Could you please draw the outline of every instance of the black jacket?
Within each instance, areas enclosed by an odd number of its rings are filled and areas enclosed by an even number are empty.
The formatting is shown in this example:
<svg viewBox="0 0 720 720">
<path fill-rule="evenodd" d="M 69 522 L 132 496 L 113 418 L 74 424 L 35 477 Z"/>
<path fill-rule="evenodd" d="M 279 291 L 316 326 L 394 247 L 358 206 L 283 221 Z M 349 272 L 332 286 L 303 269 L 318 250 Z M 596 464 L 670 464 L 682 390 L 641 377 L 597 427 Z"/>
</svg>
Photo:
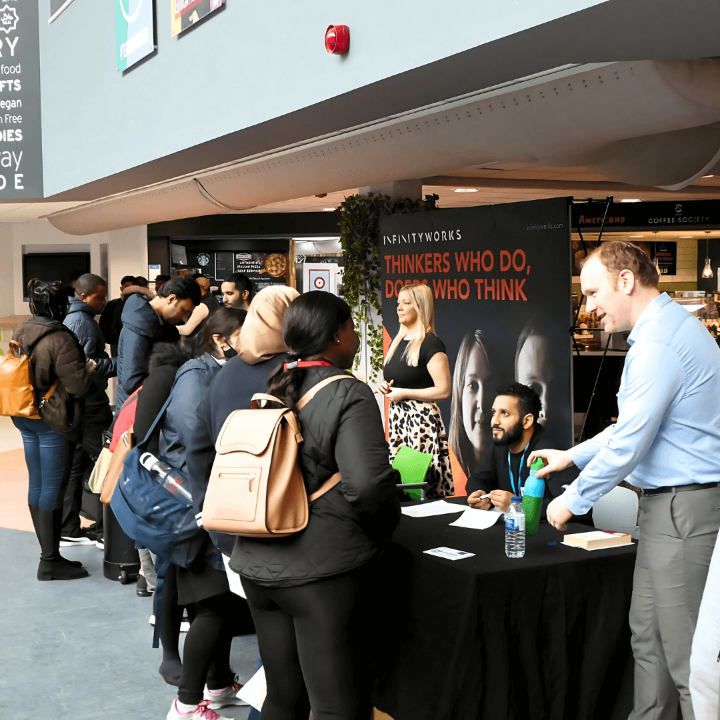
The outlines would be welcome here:
<svg viewBox="0 0 720 720">
<path fill-rule="evenodd" d="M 489 447 L 481 464 L 470 476 L 466 488 L 468 495 L 479 490 L 489 492 L 497 489 L 509 492 L 514 492 L 510 480 L 510 475 L 508 463 L 508 446 L 497 446 L 493 444 Z M 562 485 L 568 485 L 577 477 L 578 471 L 574 466 L 560 473 L 557 473 L 546 482 L 542 517 L 545 517 L 545 511 L 547 506 L 552 499 L 564 493 Z M 529 444 L 527 455 L 537 449 L 558 449 L 558 445 L 547 435 L 541 425 L 536 425 L 535 430 Z M 525 461 L 520 468 L 521 486 L 525 483 L 529 475 L 530 469 Z"/>
<path fill-rule="evenodd" d="M 116 375 L 116 359 L 110 359 L 105 349 L 105 339 L 100 327 L 94 318 L 96 313 L 88 304 L 76 298 L 70 300 L 68 313 L 63 324 L 73 332 L 82 346 L 87 360 L 94 360 L 97 365 L 92 374 L 94 386 L 85 397 L 85 402 L 90 405 L 109 405 L 107 393 L 107 379 Z"/>
<path fill-rule="evenodd" d="M 396 484 L 400 482 L 399 473 L 389 465 L 389 453 L 379 408 L 370 388 L 358 380 L 335 382 L 322 390 L 298 413 L 304 440 L 300 448 L 300 462 L 308 493 L 315 492 L 331 475 L 340 470 L 342 482 L 311 505 L 308 525 L 304 530 L 287 538 L 269 539 L 254 539 L 238 537 L 230 562 L 232 569 L 261 585 L 278 586 L 300 585 L 353 570 L 373 560 L 387 543 L 399 520 L 400 511 Z M 324 378 L 344 372 L 330 367 L 317 367 L 308 370 L 301 389 L 301 396 Z"/>
<path fill-rule="evenodd" d="M 132 295 L 125 301 L 122 317 L 123 326 L 120 336 L 118 348 L 117 371 L 118 382 L 116 402 L 116 407 L 120 407 L 125 400 L 140 386 L 149 373 L 149 360 L 154 345 L 158 342 L 175 342 L 180 339 L 177 328 L 162 321 L 151 305 L 147 297 L 138 293 Z"/>
</svg>

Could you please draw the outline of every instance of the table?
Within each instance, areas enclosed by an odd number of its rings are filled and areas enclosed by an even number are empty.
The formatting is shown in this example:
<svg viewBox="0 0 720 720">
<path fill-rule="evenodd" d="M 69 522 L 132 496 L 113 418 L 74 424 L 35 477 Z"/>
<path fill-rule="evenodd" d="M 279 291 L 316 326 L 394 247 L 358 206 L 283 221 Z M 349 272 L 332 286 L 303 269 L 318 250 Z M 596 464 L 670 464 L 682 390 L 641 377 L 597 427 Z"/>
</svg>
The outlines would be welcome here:
<svg viewBox="0 0 720 720">
<path fill-rule="evenodd" d="M 380 576 L 382 611 L 378 621 L 374 705 L 396 720 L 513 720 L 570 720 L 627 718 L 632 702 L 632 668 L 628 619 L 636 545 L 590 552 L 560 544 L 563 534 L 544 522 L 536 535 L 526 539 L 526 556 L 520 560 L 505 557 L 503 521 L 484 531 L 448 527 L 459 515 L 411 518 L 404 515 L 383 560 Z M 442 546 L 473 552 L 476 557 L 452 561 L 424 554 L 424 550 Z M 585 532 L 588 526 L 570 524 L 567 532 Z"/>
</svg>

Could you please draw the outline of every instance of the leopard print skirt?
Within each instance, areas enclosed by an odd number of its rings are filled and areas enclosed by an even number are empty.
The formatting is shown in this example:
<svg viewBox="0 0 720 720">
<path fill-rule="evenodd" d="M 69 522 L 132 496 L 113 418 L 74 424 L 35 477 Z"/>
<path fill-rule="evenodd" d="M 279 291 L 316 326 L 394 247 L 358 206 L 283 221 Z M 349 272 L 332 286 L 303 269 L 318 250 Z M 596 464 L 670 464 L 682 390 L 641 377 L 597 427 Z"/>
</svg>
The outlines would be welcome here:
<svg viewBox="0 0 720 720">
<path fill-rule="evenodd" d="M 428 402 L 413 400 L 404 400 L 396 403 L 390 403 L 389 416 L 389 433 L 390 461 L 392 462 L 401 446 L 405 445 L 417 451 L 433 455 L 433 460 L 426 479 L 430 486 L 426 494 L 429 499 L 453 495 L 454 489 L 448 443 L 446 431 L 438 405 L 434 402 Z"/>
</svg>

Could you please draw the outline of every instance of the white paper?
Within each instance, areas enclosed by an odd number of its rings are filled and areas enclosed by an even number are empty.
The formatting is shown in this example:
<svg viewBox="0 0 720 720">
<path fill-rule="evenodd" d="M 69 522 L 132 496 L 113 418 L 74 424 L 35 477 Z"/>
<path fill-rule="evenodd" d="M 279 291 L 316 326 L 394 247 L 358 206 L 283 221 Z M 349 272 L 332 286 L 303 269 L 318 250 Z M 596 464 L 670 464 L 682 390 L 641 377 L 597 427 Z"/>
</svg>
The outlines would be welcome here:
<svg viewBox="0 0 720 720">
<path fill-rule="evenodd" d="M 259 711 L 261 711 L 267 693 L 267 689 L 264 669 L 262 666 L 241 689 L 238 693 L 238 697 L 246 702 Z"/>
<path fill-rule="evenodd" d="M 402 507 L 401 512 L 406 515 L 412 517 L 427 517 L 462 512 L 464 508 L 464 505 L 450 504 L 443 500 L 433 502 L 425 502 L 415 505 Z"/>
<path fill-rule="evenodd" d="M 223 554 L 222 555 L 231 592 L 245 599 L 247 599 L 239 574 L 234 572 L 229 565 L 229 558 Z"/>
<path fill-rule="evenodd" d="M 484 510 L 472 508 L 468 508 L 456 521 L 449 526 L 483 530 L 488 528 L 495 524 L 499 518 L 504 514 L 496 508 L 489 510 Z"/>
<path fill-rule="evenodd" d="M 453 561 L 468 558 L 474 556 L 474 553 L 467 552 L 445 547 L 441 547 L 425 551 L 423 553 L 432 555 Z"/>
</svg>

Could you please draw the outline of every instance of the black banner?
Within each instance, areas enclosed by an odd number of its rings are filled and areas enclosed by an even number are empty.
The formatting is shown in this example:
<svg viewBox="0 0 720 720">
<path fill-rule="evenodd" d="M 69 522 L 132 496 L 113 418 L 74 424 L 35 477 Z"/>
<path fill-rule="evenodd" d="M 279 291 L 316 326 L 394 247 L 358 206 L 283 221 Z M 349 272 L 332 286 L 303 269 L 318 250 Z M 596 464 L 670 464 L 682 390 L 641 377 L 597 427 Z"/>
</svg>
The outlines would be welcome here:
<svg viewBox="0 0 720 720">
<path fill-rule="evenodd" d="M 544 403 L 542 422 L 556 441 L 569 448 L 572 441 L 571 370 L 571 297 L 569 198 L 390 216 L 380 219 L 383 318 L 386 350 L 399 328 L 396 311 L 397 294 L 404 284 L 419 280 L 434 289 L 436 333 L 446 346 L 453 378 L 452 399 L 441 404 L 452 451 L 457 459 L 453 470 L 473 471 L 491 441 L 490 412 L 497 384 L 517 380 L 535 388 Z"/>
<path fill-rule="evenodd" d="M 649 230 L 678 229 L 716 226 L 720 227 L 720 201 L 701 201 L 618 203 L 611 203 L 605 225 L 605 231 L 624 230 Z M 572 203 L 572 228 L 577 229 L 600 229 L 606 206 L 605 202 Z"/>
</svg>

